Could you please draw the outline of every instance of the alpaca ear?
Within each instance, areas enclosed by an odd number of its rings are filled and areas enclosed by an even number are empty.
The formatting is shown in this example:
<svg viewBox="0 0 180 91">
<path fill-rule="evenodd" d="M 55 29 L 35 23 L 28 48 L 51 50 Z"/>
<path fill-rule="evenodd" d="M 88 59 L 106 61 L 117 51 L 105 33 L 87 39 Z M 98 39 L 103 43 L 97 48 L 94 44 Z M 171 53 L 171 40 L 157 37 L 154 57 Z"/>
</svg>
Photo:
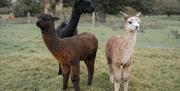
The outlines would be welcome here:
<svg viewBox="0 0 180 91">
<path fill-rule="evenodd" d="M 126 21 L 129 17 L 128 15 L 121 11 L 120 12 L 123 16 Z"/>
<path fill-rule="evenodd" d="M 52 17 L 53 21 L 55 21 L 59 20 L 59 17 Z"/>
<path fill-rule="evenodd" d="M 138 17 L 142 16 L 141 15 L 141 12 L 139 12 L 135 15 Z"/>
</svg>

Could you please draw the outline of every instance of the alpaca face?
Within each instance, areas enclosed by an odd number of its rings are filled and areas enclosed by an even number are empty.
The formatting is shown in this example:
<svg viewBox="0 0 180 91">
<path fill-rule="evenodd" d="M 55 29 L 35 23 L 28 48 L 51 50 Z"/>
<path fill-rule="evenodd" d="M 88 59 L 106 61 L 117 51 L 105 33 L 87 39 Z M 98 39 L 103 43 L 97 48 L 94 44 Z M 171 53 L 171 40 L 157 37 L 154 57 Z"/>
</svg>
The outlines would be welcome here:
<svg viewBox="0 0 180 91">
<path fill-rule="evenodd" d="M 128 17 L 130 16 L 126 14 L 121 11 L 120 12 L 123 16 L 126 21 L 126 26 L 125 24 L 126 31 L 131 32 L 135 32 L 139 31 L 140 23 L 140 18 L 139 18 L 141 14 L 141 12 L 137 13 L 136 16 L 130 17 Z"/>
<path fill-rule="evenodd" d="M 60 19 L 57 17 L 53 17 L 50 15 L 44 14 L 46 15 L 40 15 L 42 16 L 38 17 L 38 22 L 37 20 L 36 25 L 43 31 L 41 32 L 46 31 L 50 28 L 54 27 L 54 21 Z"/>
<path fill-rule="evenodd" d="M 136 16 L 131 17 L 127 18 L 126 23 L 126 29 L 130 31 L 131 32 L 135 32 L 139 31 L 140 23 L 140 19 Z"/>
<path fill-rule="evenodd" d="M 91 0 L 79 0 L 76 4 L 75 6 L 78 12 L 83 13 L 92 13 L 94 11 L 94 7 Z"/>
</svg>

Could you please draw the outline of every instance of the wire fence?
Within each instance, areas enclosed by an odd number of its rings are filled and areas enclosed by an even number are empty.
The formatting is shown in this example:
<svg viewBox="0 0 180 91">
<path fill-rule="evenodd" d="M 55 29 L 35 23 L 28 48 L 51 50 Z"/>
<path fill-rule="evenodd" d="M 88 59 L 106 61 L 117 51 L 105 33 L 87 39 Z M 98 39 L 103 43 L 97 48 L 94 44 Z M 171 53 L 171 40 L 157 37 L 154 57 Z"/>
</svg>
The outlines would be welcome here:
<svg viewBox="0 0 180 91">
<path fill-rule="evenodd" d="M 96 20 L 92 23 L 93 20 L 92 16 L 88 14 L 89 15 L 83 15 L 81 18 L 80 22 L 79 27 L 86 27 L 90 28 L 88 30 L 95 33 L 100 40 L 99 41 L 103 43 L 110 37 L 108 36 L 114 36 L 107 33 L 105 33 L 107 32 L 102 30 L 104 29 L 99 29 L 99 27 L 102 28 L 106 27 L 110 27 L 111 31 L 115 32 L 114 34 L 118 33 L 119 34 L 118 32 L 120 32 L 121 35 L 123 31 L 123 20 L 119 18 L 118 19 L 114 16 L 108 16 L 107 22 L 103 23 L 102 24 L 99 20 L 100 15 L 99 17 L 98 14 L 95 14 L 94 16 Z M 174 38 L 170 38 L 171 34 L 170 31 L 167 35 L 163 35 L 168 37 L 167 38 L 170 42 L 164 41 L 164 43 L 160 42 L 162 43 L 157 42 L 152 39 L 153 35 L 152 37 L 146 36 L 147 34 L 143 32 L 141 32 L 141 38 L 140 38 L 143 42 L 139 41 L 141 42 L 137 43 L 137 47 L 154 48 L 180 48 L 180 42 L 179 38 L 175 39 Z M 35 15 L 27 14 L 27 17 L 15 18 L 0 18 L 0 28 L 2 27 L 6 27 L 10 28 L 11 26 L 15 26 L 19 25 L 26 24 L 25 30 L 28 30 L 27 35 L 31 35 L 32 31 L 35 27 L 35 26 L 37 19 L 37 18 L 33 16 L 38 16 L 40 15 Z M 65 19 L 60 18 L 56 25 L 58 25 Z M 171 43 L 171 39 L 173 42 L 173 44 L 172 45 L 168 45 Z M 67 16 L 69 20 L 69 18 L 71 16 Z M 143 30 L 145 29 L 140 29 Z M 176 42 L 177 40 L 177 44 Z"/>
</svg>

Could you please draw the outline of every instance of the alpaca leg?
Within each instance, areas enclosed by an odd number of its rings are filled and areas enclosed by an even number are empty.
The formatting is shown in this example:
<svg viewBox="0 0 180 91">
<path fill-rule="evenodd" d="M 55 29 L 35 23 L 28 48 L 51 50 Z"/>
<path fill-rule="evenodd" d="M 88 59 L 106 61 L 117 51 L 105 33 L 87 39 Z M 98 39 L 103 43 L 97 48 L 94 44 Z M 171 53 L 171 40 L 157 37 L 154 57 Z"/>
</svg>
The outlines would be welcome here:
<svg viewBox="0 0 180 91">
<path fill-rule="evenodd" d="M 68 85 L 68 81 L 70 72 L 70 67 L 66 65 L 61 65 L 62 69 L 63 83 L 63 90 L 66 91 Z"/>
<path fill-rule="evenodd" d="M 120 87 L 120 81 L 114 81 L 114 91 L 119 91 Z"/>
<path fill-rule="evenodd" d="M 113 83 L 114 81 L 114 73 L 111 63 L 109 66 L 109 77 L 111 82 Z"/>
<path fill-rule="evenodd" d="M 108 62 L 109 70 L 109 77 L 111 82 L 113 83 L 114 81 L 114 71 L 112 65 L 112 63 L 110 63 L 109 64 L 110 60 L 109 58 Z"/>
<path fill-rule="evenodd" d="M 71 75 L 71 80 L 75 89 L 75 91 L 80 91 L 79 82 L 80 76 L 79 78 L 80 73 L 80 69 L 79 64 L 73 64 L 71 67 L 72 72 Z"/>
<path fill-rule="evenodd" d="M 113 75 L 110 71 L 109 76 L 110 80 L 113 84 L 114 78 L 114 73 Z"/>
<path fill-rule="evenodd" d="M 59 70 L 58 75 L 61 75 L 62 74 L 61 65 L 59 62 Z"/>
<path fill-rule="evenodd" d="M 128 79 L 126 82 L 125 80 L 124 87 L 124 91 L 128 91 L 128 83 L 129 85 Z"/>
<path fill-rule="evenodd" d="M 114 68 L 112 68 L 114 71 L 114 91 L 119 91 L 120 87 L 120 84 L 122 76 L 122 66 L 120 66 L 116 64 L 111 66 Z"/>
<path fill-rule="evenodd" d="M 95 59 L 91 59 L 93 60 L 85 60 L 85 63 L 87 67 L 88 73 L 88 85 L 87 83 L 88 87 L 90 85 L 92 85 L 92 81 L 94 72 L 94 65 Z"/>
<path fill-rule="evenodd" d="M 129 66 L 124 66 L 122 72 L 122 78 L 124 82 L 124 91 L 128 91 L 128 86 L 129 80 L 128 82 L 129 78 L 129 77 L 131 69 L 131 65 Z"/>
</svg>

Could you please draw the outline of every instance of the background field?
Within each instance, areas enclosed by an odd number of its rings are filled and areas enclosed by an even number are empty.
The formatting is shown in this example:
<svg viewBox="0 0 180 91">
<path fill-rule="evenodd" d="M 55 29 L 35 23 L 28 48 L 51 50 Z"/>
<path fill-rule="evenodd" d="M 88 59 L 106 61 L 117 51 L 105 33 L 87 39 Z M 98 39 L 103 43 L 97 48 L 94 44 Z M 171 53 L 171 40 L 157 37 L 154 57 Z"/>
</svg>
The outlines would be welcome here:
<svg viewBox="0 0 180 91">
<path fill-rule="evenodd" d="M 40 30 L 35 25 L 35 20 L 29 25 L 25 23 L 17 24 L 17 22 L 7 22 L 1 19 L 0 24 L 0 91 L 61 91 L 62 87 L 62 77 L 57 75 L 58 71 L 58 63 L 49 52 L 44 43 L 43 42 Z M 180 34 L 180 16 L 172 16 L 168 18 L 165 16 L 151 16 L 147 18 L 142 16 L 142 29 L 146 32 L 138 34 L 138 38 L 135 56 L 134 59 L 135 60 L 132 73 L 130 79 L 130 83 L 129 90 L 132 91 L 180 91 L 180 38 L 176 39 L 168 38 L 168 34 L 172 30 L 177 30 Z M 112 21 L 110 16 L 108 19 L 108 23 L 102 24 L 96 23 L 95 30 L 95 34 L 99 41 L 99 47 L 96 60 L 94 78 L 93 85 L 89 87 L 86 85 L 87 77 L 87 73 L 86 68 L 83 62 L 81 62 L 81 72 L 80 83 L 81 91 L 113 91 L 113 84 L 109 82 L 108 70 L 104 50 L 105 44 L 107 39 L 111 36 L 119 34 L 119 35 L 123 34 L 121 29 L 120 32 Z M 78 30 L 81 32 L 86 31 L 92 32 L 91 27 L 91 21 L 87 19 L 82 18 L 79 24 Z M 122 26 L 123 20 L 118 17 L 114 17 L 118 24 L 118 25 Z M 69 86 L 68 91 L 73 91 L 71 81 L 69 81 Z M 61 22 L 58 20 L 57 25 Z"/>
</svg>

